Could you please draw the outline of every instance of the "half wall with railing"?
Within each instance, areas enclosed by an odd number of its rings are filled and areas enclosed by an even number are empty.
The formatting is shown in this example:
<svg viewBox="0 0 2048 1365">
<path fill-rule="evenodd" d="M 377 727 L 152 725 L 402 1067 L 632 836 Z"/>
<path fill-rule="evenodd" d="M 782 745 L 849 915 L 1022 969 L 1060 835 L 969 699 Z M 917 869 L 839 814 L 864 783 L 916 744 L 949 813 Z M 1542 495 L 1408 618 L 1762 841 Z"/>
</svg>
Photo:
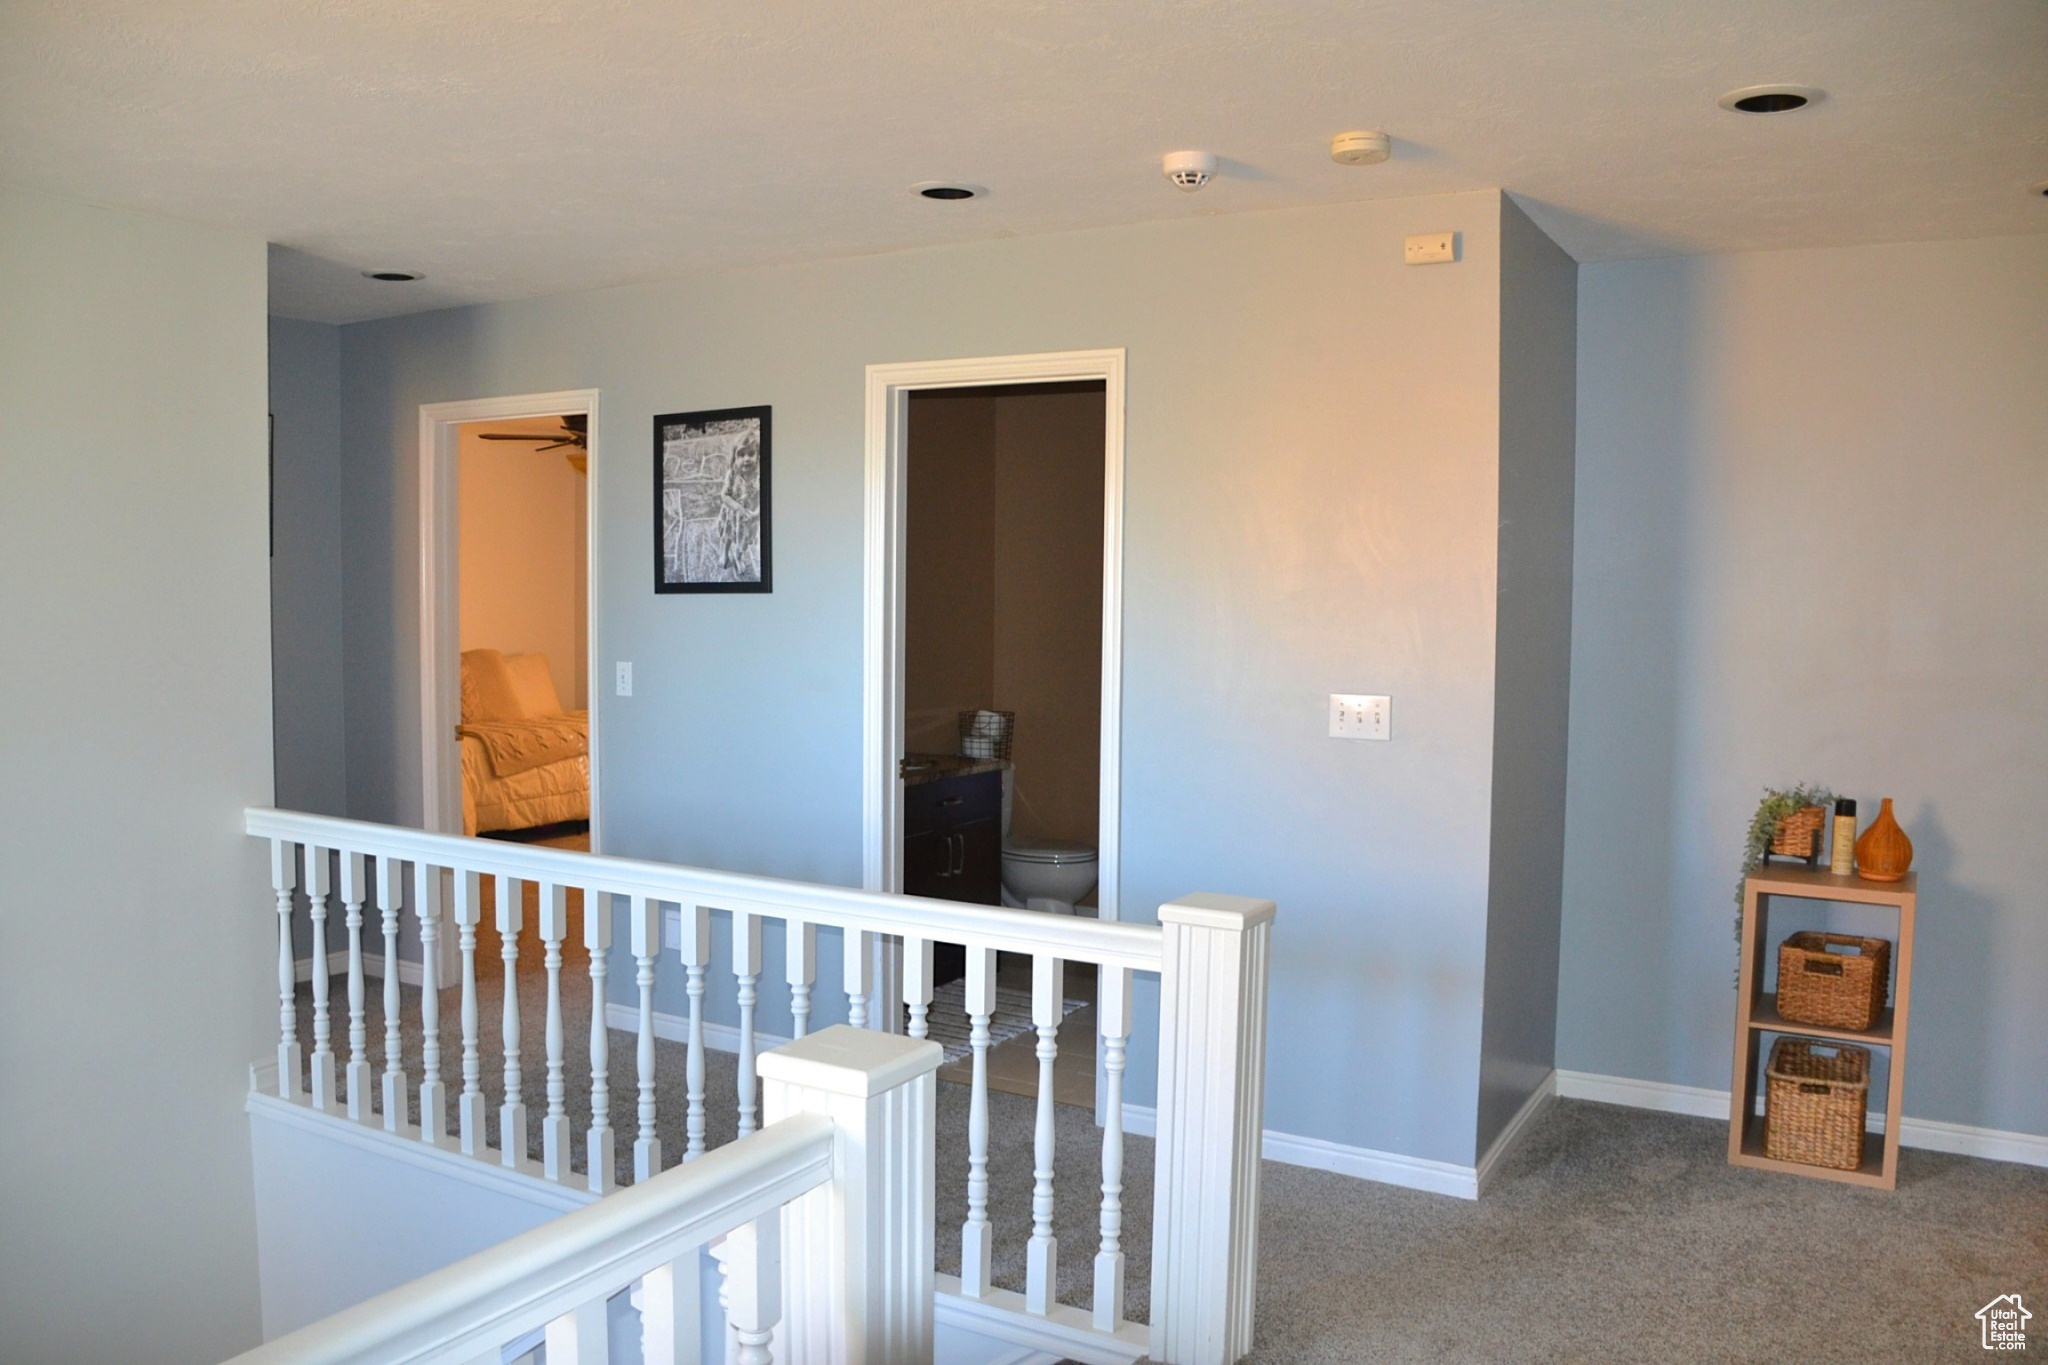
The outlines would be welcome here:
<svg viewBox="0 0 2048 1365">
<path fill-rule="evenodd" d="M 1252 1329 L 1270 902 L 1197 894 L 1161 906 L 1156 926 L 1041 915 L 265 810 L 247 812 L 246 830 L 270 843 L 278 938 L 276 1094 L 338 1123 L 372 1124 L 456 1161 L 485 1161 L 525 1177 L 610 1193 L 628 1140 L 633 1193 L 676 1184 L 664 1170 L 731 1152 L 761 1136 L 761 1087 L 776 1065 L 760 1052 L 755 1017 L 764 986 L 763 930 L 780 930 L 788 1011 L 801 1040 L 813 1010 L 821 933 L 842 937 L 840 981 L 853 1029 L 923 1038 L 932 1026 L 934 945 L 953 944 L 965 953 L 964 1009 L 971 1055 L 963 1168 L 935 1174 L 965 1184 L 959 1276 L 935 1275 L 926 1293 L 1007 1338 L 1084 1360 L 1222 1365 L 1249 1350 Z M 1030 1217 L 1021 1294 L 996 1287 L 988 1071 L 998 952 L 1028 957 L 1038 1073 L 1030 1157 Z M 1066 963 L 1095 969 L 1101 1074 L 1099 1167 L 1090 1170 L 1096 1210 L 1090 1247 L 1089 1305 L 1060 1302 L 1054 1067 L 1060 1051 Z M 1131 1032 L 1134 977 L 1158 976 L 1159 1019 L 1148 1325 L 1127 1321 L 1122 1084 Z M 654 992 L 665 910 L 680 919 L 675 951 L 687 984 L 681 1152 L 663 1151 Z M 453 954 L 456 1056 L 443 1049 L 442 991 L 403 992 L 398 971 L 380 971 L 381 1036 L 371 1038 L 370 969 L 399 961 L 401 917 L 415 921 L 422 982 L 446 980 L 442 957 Z M 614 1063 L 606 1011 L 615 918 L 624 918 L 639 1010 L 631 1064 Z M 708 1093 L 706 980 L 728 970 L 737 988 L 738 1026 L 717 1031 L 737 1056 L 730 1099 Z M 882 998 L 873 967 L 878 941 L 900 965 L 900 998 Z M 738 1143 L 714 1149 L 707 1117 L 717 1103 L 731 1104 Z M 537 945 L 541 970 L 522 1004 L 520 939 Z M 713 962 L 713 916 L 729 918 L 730 960 Z M 479 932 L 488 908 L 500 961 L 479 963 Z M 303 969 L 294 947 L 294 922 L 309 922 L 312 963 Z M 932 1271 L 931 1203 L 926 1202 L 921 1256 Z M 610 1205 L 605 1201 L 528 1235 L 537 1237 Z M 310 976 L 311 1014 L 301 1025 L 300 975 Z M 570 1038 L 570 1019 L 588 1020 L 587 1038 Z M 486 1028 L 499 1058 L 485 1075 Z M 538 1124 L 538 1159 L 529 1156 L 528 1124 Z"/>
</svg>

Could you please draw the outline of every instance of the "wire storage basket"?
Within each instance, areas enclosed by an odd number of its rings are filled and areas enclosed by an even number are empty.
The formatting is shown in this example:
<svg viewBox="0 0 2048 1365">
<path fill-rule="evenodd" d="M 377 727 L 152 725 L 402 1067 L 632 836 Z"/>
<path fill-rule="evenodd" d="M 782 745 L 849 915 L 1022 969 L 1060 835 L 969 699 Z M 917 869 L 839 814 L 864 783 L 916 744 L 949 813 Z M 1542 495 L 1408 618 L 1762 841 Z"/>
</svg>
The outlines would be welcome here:
<svg viewBox="0 0 2048 1365">
<path fill-rule="evenodd" d="M 1780 1037 L 1772 1047 L 1766 1081 L 1765 1155 L 1773 1159 L 1845 1170 L 1856 1170 L 1862 1164 L 1871 1054 L 1866 1048 L 1797 1037 Z"/>
<path fill-rule="evenodd" d="M 971 710 L 958 712 L 961 755 L 969 758 L 1009 760 L 1011 756 L 1015 717 L 1014 711 Z"/>
<path fill-rule="evenodd" d="M 1871 1028 L 1885 1005 L 1888 989 L 1891 945 L 1886 939 L 1809 931 L 1790 934 L 1779 946 L 1777 1006 L 1779 1014 L 1788 1021 L 1859 1031 Z"/>
</svg>

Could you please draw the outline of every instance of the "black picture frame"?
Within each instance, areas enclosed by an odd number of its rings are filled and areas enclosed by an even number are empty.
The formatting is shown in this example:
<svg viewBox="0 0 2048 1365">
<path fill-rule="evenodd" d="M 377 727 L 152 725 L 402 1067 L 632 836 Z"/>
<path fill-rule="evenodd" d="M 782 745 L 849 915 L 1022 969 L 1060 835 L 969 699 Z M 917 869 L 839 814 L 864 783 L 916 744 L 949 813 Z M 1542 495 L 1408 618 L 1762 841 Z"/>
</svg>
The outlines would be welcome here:
<svg viewBox="0 0 2048 1365">
<path fill-rule="evenodd" d="M 658 415 L 653 418 L 653 496 L 655 592 L 659 593 L 763 593 L 772 592 L 772 408 L 766 405 Z"/>
</svg>

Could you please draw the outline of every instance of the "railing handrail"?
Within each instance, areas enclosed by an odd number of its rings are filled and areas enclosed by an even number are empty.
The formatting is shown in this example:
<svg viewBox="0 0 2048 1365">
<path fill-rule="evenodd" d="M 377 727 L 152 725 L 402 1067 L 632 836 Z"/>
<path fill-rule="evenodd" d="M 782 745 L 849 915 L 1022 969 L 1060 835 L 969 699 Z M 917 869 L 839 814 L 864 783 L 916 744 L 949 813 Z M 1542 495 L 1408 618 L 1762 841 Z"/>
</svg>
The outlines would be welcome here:
<svg viewBox="0 0 2048 1365">
<path fill-rule="evenodd" d="M 975 905 L 494 840 L 440 834 L 321 815 L 254 807 L 245 810 L 245 830 L 252 836 L 476 870 L 663 901 L 760 914 L 838 928 L 978 944 L 1007 952 L 1054 955 L 1067 960 L 1152 972 L 1160 970 L 1163 938 L 1160 927 Z"/>
<path fill-rule="evenodd" d="M 691 1249 L 782 1206 L 831 1179 L 836 1124 L 824 1114 L 804 1113 L 790 1116 L 690 1162 L 236 1357 L 227 1365 L 367 1365 L 418 1358 L 467 1360 L 621 1286 Z"/>
</svg>

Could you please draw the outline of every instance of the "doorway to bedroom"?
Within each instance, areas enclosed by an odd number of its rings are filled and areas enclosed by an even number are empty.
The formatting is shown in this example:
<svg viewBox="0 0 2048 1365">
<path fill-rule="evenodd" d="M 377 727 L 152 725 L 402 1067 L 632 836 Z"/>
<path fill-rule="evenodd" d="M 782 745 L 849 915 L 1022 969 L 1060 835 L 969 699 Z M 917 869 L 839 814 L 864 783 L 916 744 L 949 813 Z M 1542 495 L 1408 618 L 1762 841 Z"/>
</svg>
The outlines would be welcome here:
<svg viewBox="0 0 2048 1365">
<path fill-rule="evenodd" d="M 591 517 L 596 394 L 584 391 L 422 407 L 422 823 L 429 830 L 587 850 L 599 846 L 594 774 Z"/>
</svg>

